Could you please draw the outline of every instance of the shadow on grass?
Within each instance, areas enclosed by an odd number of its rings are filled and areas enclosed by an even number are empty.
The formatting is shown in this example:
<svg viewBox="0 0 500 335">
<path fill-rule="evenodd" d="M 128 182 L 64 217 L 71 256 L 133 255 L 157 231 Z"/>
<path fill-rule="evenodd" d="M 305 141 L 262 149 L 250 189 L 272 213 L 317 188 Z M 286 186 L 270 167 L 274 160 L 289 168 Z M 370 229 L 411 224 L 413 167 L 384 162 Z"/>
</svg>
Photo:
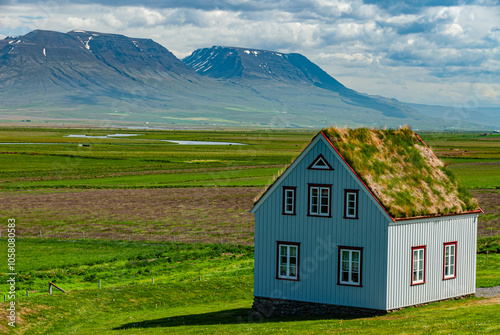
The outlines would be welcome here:
<svg viewBox="0 0 500 335">
<path fill-rule="evenodd" d="M 124 324 L 120 326 L 113 328 L 113 330 L 121 330 L 135 328 L 157 328 L 166 327 L 189 326 L 197 326 L 220 325 L 228 324 L 237 325 L 241 325 L 259 323 L 268 323 L 307 320 L 336 319 L 353 319 L 359 317 L 351 316 L 326 316 L 294 317 L 290 316 L 266 318 L 252 315 L 252 308 L 239 308 L 234 309 L 198 314 L 191 314 L 181 315 L 165 318 L 148 320 Z"/>
</svg>

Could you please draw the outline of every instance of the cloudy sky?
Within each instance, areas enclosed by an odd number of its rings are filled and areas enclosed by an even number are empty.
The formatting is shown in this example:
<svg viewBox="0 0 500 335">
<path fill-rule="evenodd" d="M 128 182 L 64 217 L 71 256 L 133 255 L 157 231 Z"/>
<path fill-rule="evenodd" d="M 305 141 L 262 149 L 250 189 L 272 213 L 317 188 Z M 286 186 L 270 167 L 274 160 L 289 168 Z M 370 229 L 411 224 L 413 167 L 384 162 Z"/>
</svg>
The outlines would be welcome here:
<svg viewBox="0 0 500 335">
<path fill-rule="evenodd" d="M 127 0 L 116 1 L 104 0 L 77 1 L 53 0 L 0 0 L 0 38 L 10 35 L 23 35 L 35 29 L 43 29 L 64 32 L 76 29 L 122 34 L 132 37 L 151 38 L 182 58 L 199 48 L 215 45 L 235 46 L 303 54 L 345 85 L 360 92 L 376 94 L 409 102 L 455 106 L 500 106 L 500 0 L 412 0 L 403 2 L 392 0 L 258 0 L 157 0 L 149 1 Z"/>
</svg>

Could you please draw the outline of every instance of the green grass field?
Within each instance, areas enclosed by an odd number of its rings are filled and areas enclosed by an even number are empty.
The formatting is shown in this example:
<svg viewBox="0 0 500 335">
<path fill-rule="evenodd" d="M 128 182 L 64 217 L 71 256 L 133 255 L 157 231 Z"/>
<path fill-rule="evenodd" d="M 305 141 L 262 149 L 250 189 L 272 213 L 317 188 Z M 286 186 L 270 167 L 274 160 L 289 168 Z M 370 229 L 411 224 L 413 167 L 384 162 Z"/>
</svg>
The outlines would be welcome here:
<svg viewBox="0 0 500 335">
<path fill-rule="evenodd" d="M 217 131 L 171 131 L 161 130 L 0 128 L 0 223 L 14 217 L 18 225 L 17 263 L 18 279 L 17 285 L 18 328 L 13 331 L 0 321 L 0 333 L 27 334 L 106 334 L 293 333 L 500 333 L 500 298 L 474 298 L 436 303 L 417 308 L 409 308 L 383 316 L 368 318 L 252 319 L 249 315 L 252 303 L 253 283 L 253 217 L 248 212 L 256 195 L 301 152 L 315 133 L 310 131 L 233 130 Z M 481 243 L 477 267 L 477 287 L 500 286 L 500 258 L 496 251 L 500 237 L 500 136 L 482 136 L 478 133 L 421 133 L 421 137 L 479 199 L 485 215 L 479 219 Z M 173 144 L 162 140 L 184 140 L 237 142 L 247 145 L 215 146 L 188 146 Z M 135 134 L 139 136 L 109 138 L 73 138 L 66 135 L 102 136 L 119 133 Z M 70 292 L 66 294 L 55 291 L 51 297 L 46 293 L 49 279 Z M 7 292 L 5 261 L 0 267 L 0 291 Z M 7 306 L 3 301 L 0 308 L 0 320 L 6 320 Z M 179 241 L 192 243 L 171 243 L 174 235 Z M 2 237 L 0 246 L 4 251 L 6 239 Z M 43 230 L 43 239 L 39 239 L 39 230 Z M 102 290 L 97 288 L 100 279 Z"/>
<path fill-rule="evenodd" d="M 10 333 L 29 334 L 102 334 L 125 333 L 141 334 L 180 333 L 247 333 L 251 334 L 288 332 L 309 334 L 326 332 L 333 333 L 389 333 L 391 328 L 404 332 L 420 333 L 435 332 L 493 333 L 500 330 L 498 319 L 500 306 L 498 298 L 473 298 L 435 303 L 419 308 L 410 308 L 383 316 L 367 318 L 285 318 L 264 320 L 250 316 L 253 287 L 253 247 L 210 244 L 154 243 L 111 241 L 71 241 L 20 239 L 18 243 L 18 271 L 24 275 L 18 277 L 17 307 L 19 321 L 17 330 Z M 478 255 L 478 286 L 492 286 L 500 284 L 500 254 L 492 254 L 486 262 L 485 255 Z M 65 294 L 55 290 L 51 296 L 46 292 L 49 279 L 69 292 Z M 1 302 L 0 318 L 4 319 L 7 303 Z M 2 275 L 0 289 L 5 292 L 7 275 Z M 5 333 L 9 331 L 4 322 L 0 324 L 0 332 Z M 5 248 L 6 240 L 1 239 L 1 247 Z M 30 297 L 25 296 L 26 290 L 30 290 Z M 99 278 L 102 286 L 98 289 Z"/>
</svg>

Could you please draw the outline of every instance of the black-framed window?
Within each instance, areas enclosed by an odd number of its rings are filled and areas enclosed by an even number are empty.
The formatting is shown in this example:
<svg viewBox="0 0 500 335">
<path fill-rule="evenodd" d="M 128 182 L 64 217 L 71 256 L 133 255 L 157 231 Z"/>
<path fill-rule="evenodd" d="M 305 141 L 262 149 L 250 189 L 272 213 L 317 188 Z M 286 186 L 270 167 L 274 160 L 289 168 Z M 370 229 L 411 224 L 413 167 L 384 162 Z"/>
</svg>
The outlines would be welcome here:
<svg viewBox="0 0 500 335">
<path fill-rule="evenodd" d="M 293 280 L 299 280 L 299 269 L 300 243 L 294 242 L 290 242 L 278 241 L 277 244 L 276 279 Z"/>
<path fill-rule="evenodd" d="M 308 216 L 314 216 L 331 217 L 331 193 L 332 185 L 318 184 L 309 184 L 308 195 Z"/>
<path fill-rule="evenodd" d="M 338 285 L 358 286 L 361 287 L 362 285 L 362 271 L 363 251 L 363 247 L 338 246 Z"/>
<path fill-rule="evenodd" d="M 282 214 L 287 215 L 295 215 L 296 213 L 296 187 L 288 186 L 284 186 L 283 189 L 283 199 L 282 210 Z"/>
<path fill-rule="evenodd" d="M 359 190 L 346 190 L 348 189 L 344 190 L 344 218 L 351 219 L 358 219 L 358 198 Z"/>
</svg>

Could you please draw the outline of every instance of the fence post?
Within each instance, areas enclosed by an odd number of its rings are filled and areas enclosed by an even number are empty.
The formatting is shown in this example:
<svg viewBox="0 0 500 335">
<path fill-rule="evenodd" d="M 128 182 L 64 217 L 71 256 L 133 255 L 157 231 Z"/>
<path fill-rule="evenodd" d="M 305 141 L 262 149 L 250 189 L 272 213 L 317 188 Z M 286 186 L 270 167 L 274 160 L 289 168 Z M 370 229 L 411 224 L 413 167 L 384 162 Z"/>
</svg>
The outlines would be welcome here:
<svg viewBox="0 0 500 335">
<path fill-rule="evenodd" d="M 128 238 L 129 242 L 131 242 L 131 238 L 129 234 Z"/>
<path fill-rule="evenodd" d="M 176 241 L 176 237 L 177 236 L 173 235 L 174 240 L 174 244 Z"/>
<path fill-rule="evenodd" d="M 85 234 L 83 230 L 82 234 L 83 232 L 83 240 L 85 240 Z"/>
<path fill-rule="evenodd" d="M 42 230 L 40 230 L 40 237 L 42 240 Z"/>
<path fill-rule="evenodd" d="M 27 297 L 29 297 L 29 290 L 26 291 Z"/>
<path fill-rule="evenodd" d="M 101 279 L 99 279 L 99 286 L 98 286 L 100 290 L 101 288 Z"/>
<path fill-rule="evenodd" d="M 52 294 L 52 285 L 50 281 L 49 284 L 49 294 Z"/>
<path fill-rule="evenodd" d="M 152 279 L 152 284 L 154 284 L 154 276 Z"/>
<path fill-rule="evenodd" d="M 221 247 L 223 244 L 222 237 L 221 236 L 220 241 Z"/>
</svg>

